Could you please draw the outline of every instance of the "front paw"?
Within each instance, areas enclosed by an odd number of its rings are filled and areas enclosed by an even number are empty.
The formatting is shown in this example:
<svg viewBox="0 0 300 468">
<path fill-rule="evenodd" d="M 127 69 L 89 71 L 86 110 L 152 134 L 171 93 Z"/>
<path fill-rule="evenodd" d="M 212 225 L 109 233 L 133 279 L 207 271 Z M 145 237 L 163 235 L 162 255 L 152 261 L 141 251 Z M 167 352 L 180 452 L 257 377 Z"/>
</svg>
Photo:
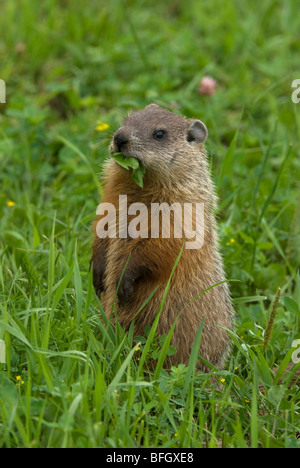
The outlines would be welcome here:
<svg viewBox="0 0 300 468">
<path fill-rule="evenodd" d="M 119 301 L 119 304 L 122 305 L 127 302 L 128 302 L 132 295 L 133 295 L 134 289 L 134 283 L 135 279 L 131 277 L 124 275 L 119 285 L 118 291 L 117 293 Z"/>
<path fill-rule="evenodd" d="M 100 298 L 101 294 L 105 290 L 104 283 L 104 279 L 105 267 L 104 262 L 96 261 L 94 260 L 90 263 L 92 263 L 93 269 L 93 283 L 95 291 L 98 297 Z"/>
</svg>

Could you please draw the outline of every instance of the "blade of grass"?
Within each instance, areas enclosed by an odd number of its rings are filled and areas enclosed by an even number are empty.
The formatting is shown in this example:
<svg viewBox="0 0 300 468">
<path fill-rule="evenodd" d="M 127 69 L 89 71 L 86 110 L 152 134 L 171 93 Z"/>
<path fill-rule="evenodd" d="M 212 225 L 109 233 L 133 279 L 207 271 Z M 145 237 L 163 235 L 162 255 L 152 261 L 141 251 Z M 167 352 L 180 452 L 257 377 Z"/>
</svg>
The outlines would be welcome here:
<svg viewBox="0 0 300 468">
<path fill-rule="evenodd" d="M 243 297 L 235 298 L 231 301 L 235 304 L 239 304 L 250 303 L 259 301 L 263 301 L 267 300 L 267 297 L 265 296 L 245 296 L 247 297 Z"/>
<path fill-rule="evenodd" d="M 86 320 L 91 302 L 94 289 L 93 286 L 93 273 L 91 268 L 88 275 L 88 277 L 87 294 L 86 294 L 84 310 L 84 318 L 83 316 L 84 321 Z"/>
<path fill-rule="evenodd" d="M 170 407 L 168 403 L 169 403 L 169 397 L 158 387 L 156 388 L 159 398 L 159 399 L 170 422 L 174 429 L 175 433 L 178 432 L 176 424 Z"/>
<path fill-rule="evenodd" d="M 257 402 L 258 388 L 258 384 L 257 371 L 255 361 L 253 364 L 253 385 L 252 390 L 251 413 L 250 427 L 251 443 L 251 448 L 258 448 L 258 409 Z"/>
<path fill-rule="evenodd" d="M 223 163 L 221 168 L 219 177 L 217 183 L 217 189 L 219 190 L 224 179 L 225 175 L 231 172 L 232 164 L 233 159 L 235 154 L 236 146 L 239 130 L 237 129 L 232 140 L 226 153 L 224 157 Z"/>
<path fill-rule="evenodd" d="M 278 252 L 285 262 L 291 273 L 292 274 L 294 273 L 294 269 L 291 265 L 280 244 L 274 232 L 269 226 L 264 217 L 261 222 L 261 224 L 265 231 L 268 236 L 274 245 Z"/>
<path fill-rule="evenodd" d="M 106 386 L 104 376 L 102 372 L 101 365 L 101 363 L 99 363 L 95 378 L 95 382 L 94 401 L 94 405 L 96 413 L 96 418 L 99 422 L 101 419 L 102 405 L 103 395 L 106 389 Z"/>
<path fill-rule="evenodd" d="M 107 394 L 106 394 L 108 399 L 111 397 L 112 393 L 120 381 L 125 372 L 125 371 L 131 360 L 135 352 L 136 346 L 129 352 L 129 353 L 125 360 L 120 367 L 112 381 L 109 385 L 107 389 Z M 137 346 L 141 345 L 140 344 L 139 342 Z"/>
<path fill-rule="evenodd" d="M 62 142 L 79 156 L 89 169 L 93 180 L 94 180 L 95 185 L 97 188 L 99 194 L 102 195 L 102 188 L 97 176 L 92 165 L 88 159 L 85 155 L 80 149 L 67 139 L 59 134 L 56 134 L 52 136 Z"/>
<path fill-rule="evenodd" d="M 176 324 L 178 320 L 179 316 L 178 315 L 172 326 L 165 340 L 162 348 L 160 352 L 159 358 L 156 366 L 153 378 L 153 380 L 157 380 L 159 377 L 159 375 L 163 366 L 170 344 L 174 331 Z"/>
<path fill-rule="evenodd" d="M 275 135 L 277 134 L 278 118 L 275 123 L 273 132 L 272 132 L 269 144 L 266 152 L 265 153 L 260 172 L 258 178 L 257 183 L 254 190 L 252 200 L 251 209 L 254 209 L 257 194 L 259 191 L 259 189 L 261 182 L 266 166 L 273 144 L 275 140 Z"/>
<path fill-rule="evenodd" d="M 289 159 L 292 147 L 290 144 L 289 147 L 286 153 L 286 155 L 279 169 L 277 177 L 270 193 L 265 202 L 261 211 L 260 216 L 258 222 L 258 226 L 260 226 L 260 224 L 269 205 L 270 205 L 271 201 L 274 196 L 282 173 L 284 168 L 287 163 L 288 159 Z"/>
<path fill-rule="evenodd" d="M 78 262 L 77 249 L 77 241 L 75 245 L 75 250 L 74 254 L 75 258 L 74 265 L 74 282 L 76 298 L 76 319 L 77 327 L 79 324 L 81 319 L 83 306 L 83 292 L 81 276 Z"/>
<path fill-rule="evenodd" d="M 69 283 L 72 277 L 73 273 L 74 265 L 71 265 L 67 273 L 64 277 L 59 283 L 59 285 L 56 289 L 52 304 L 52 310 L 55 310 L 59 302 Z"/>
<path fill-rule="evenodd" d="M 49 242 L 49 250 L 48 271 L 48 291 L 52 291 L 54 283 L 55 275 L 55 245 L 54 241 L 55 233 L 56 213 L 55 212 L 52 228 L 51 236 Z M 49 309 L 50 305 L 51 296 L 49 294 L 48 299 L 48 304 L 47 306 Z"/>
<path fill-rule="evenodd" d="M 274 384 L 277 384 L 284 373 L 288 365 L 291 361 L 292 355 L 294 351 L 294 348 L 293 348 L 289 350 L 283 359 L 276 373 L 275 379 L 274 380 Z"/>
<path fill-rule="evenodd" d="M 237 141 L 239 132 L 239 129 L 243 113 L 243 108 L 242 110 L 239 118 L 239 122 L 237 126 L 237 129 L 232 140 L 226 153 L 224 157 L 223 163 L 221 168 L 219 177 L 217 183 L 217 190 L 219 190 L 224 179 L 225 175 L 230 174 L 232 171 L 232 165 L 236 150 Z"/>
<path fill-rule="evenodd" d="M 286 165 L 290 156 L 292 146 L 290 144 L 280 167 L 277 177 L 270 193 L 265 201 L 259 217 L 258 220 L 256 228 L 256 235 L 255 235 L 253 251 L 251 267 L 253 270 L 255 260 L 257 244 L 258 235 L 261 223 L 265 213 L 273 198 L 275 193 L 282 173 L 284 168 Z"/>
<path fill-rule="evenodd" d="M 198 329 L 193 345 L 188 364 L 187 373 L 186 379 L 183 391 L 184 394 L 186 394 L 190 384 L 194 383 L 193 382 L 192 376 L 195 372 L 196 367 L 198 358 L 202 334 L 204 322 L 204 319 L 202 319 L 201 323 Z"/>
</svg>

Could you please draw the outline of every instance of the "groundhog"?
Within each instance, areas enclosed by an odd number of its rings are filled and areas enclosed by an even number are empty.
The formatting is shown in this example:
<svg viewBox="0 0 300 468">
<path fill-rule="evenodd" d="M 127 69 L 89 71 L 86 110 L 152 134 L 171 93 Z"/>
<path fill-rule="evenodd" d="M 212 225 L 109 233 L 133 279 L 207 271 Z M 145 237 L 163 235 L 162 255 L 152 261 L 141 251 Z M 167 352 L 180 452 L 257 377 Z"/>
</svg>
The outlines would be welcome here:
<svg viewBox="0 0 300 468">
<path fill-rule="evenodd" d="M 204 145 L 207 135 L 206 126 L 199 120 L 186 118 L 152 104 L 144 109 L 129 115 L 120 129 L 114 134 L 110 149 L 114 153 L 122 153 L 124 157 L 135 157 L 145 169 L 142 189 L 133 181 L 129 170 L 121 166 L 112 158 L 108 159 L 104 169 L 102 206 L 108 209 L 96 217 L 93 227 L 94 237 L 92 258 L 94 286 L 107 316 L 114 320 L 113 307 L 116 307 L 118 322 L 127 330 L 134 319 L 134 336 L 144 335 L 145 326 L 151 326 L 156 316 L 176 260 L 180 256 L 172 276 L 167 296 L 160 317 L 157 330 L 158 335 L 167 334 L 179 314 L 171 343 L 176 349 L 176 353 L 168 359 L 168 365 L 182 363 L 187 364 L 196 334 L 203 320 L 203 326 L 199 355 L 218 368 L 222 370 L 230 348 L 227 329 L 233 329 L 233 311 L 228 284 L 225 280 L 222 258 L 219 252 L 214 213 L 216 206 L 215 190 L 211 179 Z M 151 236 L 151 206 L 202 206 L 204 215 L 201 226 L 203 239 L 195 249 L 192 243 L 187 249 L 189 233 L 200 234 L 196 222 L 195 210 L 187 211 L 187 217 L 191 215 L 191 228 L 180 236 L 175 225 L 175 211 L 170 210 L 170 236 L 164 236 L 162 227 L 152 229 L 157 233 Z M 127 228 L 134 217 L 130 209 L 125 218 L 120 208 L 120 195 L 127 197 L 127 210 L 134 203 L 143 204 L 148 210 L 147 215 L 138 219 L 144 226 L 140 236 L 130 235 Z M 116 223 L 116 228 L 107 229 L 107 237 L 97 235 L 97 225 L 106 216 L 107 225 Z M 198 368 L 207 371 L 208 367 L 199 360 Z M 109 211 L 109 206 L 113 206 L 115 210 Z"/>
</svg>

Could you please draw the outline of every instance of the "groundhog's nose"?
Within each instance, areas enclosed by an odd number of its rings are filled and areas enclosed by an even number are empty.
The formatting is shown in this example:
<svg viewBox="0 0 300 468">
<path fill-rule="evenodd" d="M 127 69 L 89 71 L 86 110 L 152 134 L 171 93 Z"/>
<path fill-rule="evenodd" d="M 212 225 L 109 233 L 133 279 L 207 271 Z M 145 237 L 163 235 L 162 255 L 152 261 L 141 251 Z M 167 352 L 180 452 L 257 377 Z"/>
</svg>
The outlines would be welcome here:
<svg viewBox="0 0 300 468">
<path fill-rule="evenodd" d="M 114 138 L 114 142 L 117 148 L 118 152 L 123 152 L 121 151 L 125 148 L 124 147 L 128 142 L 128 140 L 126 136 L 122 133 L 117 133 Z"/>
</svg>

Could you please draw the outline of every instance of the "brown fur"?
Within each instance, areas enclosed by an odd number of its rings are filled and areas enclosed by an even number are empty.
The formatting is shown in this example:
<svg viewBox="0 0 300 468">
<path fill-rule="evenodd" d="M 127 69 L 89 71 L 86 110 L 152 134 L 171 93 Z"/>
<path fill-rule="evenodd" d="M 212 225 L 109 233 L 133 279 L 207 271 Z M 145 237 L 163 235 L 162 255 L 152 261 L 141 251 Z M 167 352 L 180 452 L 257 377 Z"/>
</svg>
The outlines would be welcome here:
<svg viewBox="0 0 300 468">
<path fill-rule="evenodd" d="M 215 284 L 225 280 L 221 257 L 219 253 L 213 213 L 216 203 L 216 199 L 203 144 L 207 134 L 206 127 L 199 121 L 185 118 L 162 109 L 154 104 L 141 111 L 129 115 L 120 129 L 114 134 L 126 137 L 127 143 L 122 146 L 123 155 L 136 157 L 145 165 L 144 189 L 139 188 L 131 179 L 130 172 L 121 167 L 112 159 L 107 162 L 104 180 L 104 193 L 102 201 L 112 203 L 118 210 L 119 194 L 127 195 L 129 204 L 140 201 L 150 208 L 151 203 L 204 203 L 205 215 L 205 225 L 204 246 L 199 249 L 183 249 L 181 257 L 172 278 L 168 295 L 162 312 L 157 330 L 159 334 L 167 333 L 179 313 L 184 310 L 177 323 L 172 340 L 177 352 L 171 359 L 172 363 L 187 363 L 197 330 L 204 318 L 204 326 L 201 340 L 200 355 L 217 367 L 222 368 L 229 351 L 229 342 L 228 335 L 224 328 L 232 329 L 233 312 L 227 283 L 218 285 L 191 301 L 204 290 Z M 94 286 L 108 317 L 110 316 L 117 285 L 129 255 L 131 255 L 118 291 L 117 312 L 119 322 L 126 330 L 135 319 L 134 335 L 142 335 L 146 325 L 151 325 L 158 311 L 168 279 L 183 243 L 183 239 L 172 236 L 172 229 L 170 238 L 156 238 L 112 238 L 100 239 L 96 233 L 96 227 L 100 217 L 96 217 L 94 225 L 95 234 L 92 259 L 94 274 Z M 153 138 L 154 132 L 163 128 L 167 133 L 162 141 L 158 141 Z M 159 288 L 144 308 L 137 314 L 141 306 L 155 288 Z M 112 143 L 113 150 L 118 151 L 115 138 Z M 200 364 L 199 369 L 208 370 Z"/>
</svg>

